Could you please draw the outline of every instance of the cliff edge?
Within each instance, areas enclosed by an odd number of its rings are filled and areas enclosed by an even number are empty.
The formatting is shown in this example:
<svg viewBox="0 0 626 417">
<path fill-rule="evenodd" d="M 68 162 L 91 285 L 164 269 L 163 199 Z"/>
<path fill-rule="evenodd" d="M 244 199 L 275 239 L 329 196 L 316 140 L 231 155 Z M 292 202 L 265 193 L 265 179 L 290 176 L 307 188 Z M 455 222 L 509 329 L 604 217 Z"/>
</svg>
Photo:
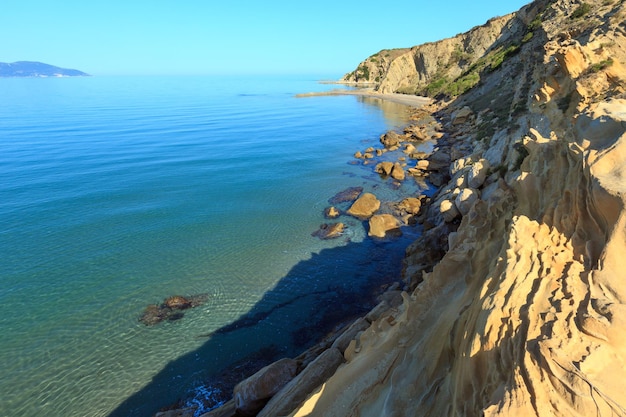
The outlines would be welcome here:
<svg viewBox="0 0 626 417">
<path fill-rule="evenodd" d="M 375 83 L 377 91 L 416 93 L 438 98 L 427 110 L 438 123 L 438 143 L 433 153 L 416 164 L 414 171 L 427 173 L 440 190 L 422 205 L 423 235 L 407 249 L 403 272 L 406 285 L 398 302 L 383 303 L 314 355 L 297 377 L 290 361 L 269 366 L 235 390 L 235 400 L 205 417 L 244 415 L 308 417 L 453 416 L 626 416 L 626 280 L 623 274 L 626 250 L 626 8 L 625 0 L 538 0 L 507 16 L 497 18 L 454 38 L 405 50 L 388 50 L 369 58 L 342 81 Z M 245 399 L 256 398 L 245 389 L 270 386 L 271 394 L 263 392 L 261 410 L 244 414 Z"/>
<path fill-rule="evenodd" d="M 434 44 L 418 46 L 398 56 L 379 76 L 378 91 L 408 91 L 439 94 L 446 100 L 439 113 L 454 126 L 454 142 L 472 146 L 468 154 L 451 158 L 450 180 L 433 199 L 426 216 L 431 225 L 460 221 L 457 230 L 446 236 L 447 252 L 429 273 L 422 268 L 424 243 L 419 241 L 408 251 L 405 273 L 415 289 L 404 294 L 404 304 L 359 335 L 345 353 L 346 363 L 291 416 L 440 416 L 444 415 L 545 416 L 626 415 L 626 280 L 622 272 L 625 266 L 626 240 L 626 6 L 624 1 L 599 0 L 586 2 L 559 0 L 533 2 L 516 13 L 493 20 L 463 35 Z M 457 214 L 441 219 L 466 194 L 476 194 L 466 215 Z M 477 164 L 490 166 L 488 179 L 475 189 L 470 183 Z M 464 120 L 454 122 L 461 111 Z"/>
</svg>

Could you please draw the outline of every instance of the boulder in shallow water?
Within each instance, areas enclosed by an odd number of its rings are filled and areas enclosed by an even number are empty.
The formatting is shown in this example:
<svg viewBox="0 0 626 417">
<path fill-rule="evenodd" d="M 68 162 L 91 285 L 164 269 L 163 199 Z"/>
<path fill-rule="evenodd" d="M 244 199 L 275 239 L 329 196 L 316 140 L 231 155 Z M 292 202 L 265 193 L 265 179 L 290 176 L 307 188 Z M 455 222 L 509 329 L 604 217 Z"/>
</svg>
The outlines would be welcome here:
<svg viewBox="0 0 626 417">
<path fill-rule="evenodd" d="M 208 294 L 200 294 L 192 296 L 186 297 L 178 295 L 167 297 L 162 304 L 154 304 L 147 306 L 140 318 L 139 321 L 147 326 L 155 325 L 163 321 L 174 321 L 183 318 L 184 314 L 182 311 L 191 308 L 201 305 L 208 299 Z"/>
<path fill-rule="evenodd" d="M 324 211 L 324 215 L 326 218 L 333 219 L 339 217 L 341 213 L 340 212 L 336 207 L 332 206 L 327 208 Z"/>
<path fill-rule="evenodd" d="M 165 299 L 164 306 L 173 309 L 178 309 L 183 310 L 191 307 L 191 301 L 183 296 L 175 295 L 176 296 L 171 296 Z"/>
<path fill-rule="evenodd" d="M 387 148 L 391 148 L 399 146 L 399 145 L 403 138 L 402 138 L 398 133 L 391 131 L 384 134 L 380 137 L 380 140 L 381 144 Z"/>
<path fill-rule="evenodd" d="M 384 161 L 376 165 L 375 170 L 378 173 L 382 175 L 387 176 L 391 175 L 392 171 L 394 167 L 394 163 L 389 161 Z"/>
<path fill-rule="evenodd" d="M 374 194 L 368 193 L 364 193 L 356 200 L 348 210 L 347 213 L 362 220 L 368 219 L 370 217 L 379 209 L 381 204 Z"/>
<path fill-rule="evenodd" d="M 410 197 L 403 200 L 397 205 L 397 209 L 404 212 L 414 215 L 418 215 L 421 208 L 421 199 Z"/>
<path fill-rule="evenodd" d="M 328 200 L 330 204 L 338 204 L 344 202 L 350 202 L 356 200 L 363 191 L 363 187 L 350 187 L 338 193 L 334 196 Z"/>
<path fill-rule="evenodd" d="M 164 411 L 156 413 L 154 417 L 194 417 L 196 410 L 197 412 L 197 407 L 189 407 L 187 408 Z"/>
<path fill-rule="evenodd" d="M 161 305 L 154 304 L 146 307 L 142 315 L 139 319 L 139 321 L 148 326 L 155 325 L 167 319 L 167 316 L 170 310 L 161 308 Z"/>
<path fill-rule="evenodd" d="M 369 221 L 369 230 L 368 235 L 374 237 L 383 238 L 391 236 L 398 236 L 402 235 L 399 222 L 393 215 L 389 214 L 381 214 L 372 216 Z"/>
<path fill-rule="evenodd" d="M 393 166 L 393 169 L 391 173 L 391 177 L 399 181 L 403 181 L 405 178 L 405 172 L 400 163 L 396 162 Z"/>
<path fill-rule="evenodd" d="M 322 224 L 318 230 L 312 233 L 312 235 L 324 240 L 336 238 L 340 237 L 344 233 L 345 225 L 340 222 L 338 223 L 328 224 L 326 223 Z"/>
</svg>

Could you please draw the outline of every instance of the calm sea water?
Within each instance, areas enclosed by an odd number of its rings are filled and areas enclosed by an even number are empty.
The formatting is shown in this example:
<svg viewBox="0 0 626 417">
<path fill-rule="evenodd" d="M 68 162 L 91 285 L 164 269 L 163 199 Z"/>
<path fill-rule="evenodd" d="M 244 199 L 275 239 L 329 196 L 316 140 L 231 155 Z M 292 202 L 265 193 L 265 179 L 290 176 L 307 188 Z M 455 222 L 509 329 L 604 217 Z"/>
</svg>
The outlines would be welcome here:
<svg viewBox="0 0 626 417">
<path fill-rule="evenodd" d="M 0 331 L 0 416 L 49 416 L 149 415 L 180 398 L 209 391 L 208 379 L 228 365 L 264 348 L 270 356 L 293 356 L 327 330 L 327 323 L 366 308 L 369 301 L 356 295 L 398 278 L 402 250 L 418 231 L 407 231 L 404 239 L 379 243 L 366 238 L 364 225 L 354 219 L 342 218 L 349 226 L 344 238 L 324 242 L 310 235 L 324 220 L 322 213 L 332 195 L 350 186 L 361 186 L 388 201 L 419 193 L 421 186 L 409 180 L 398 190 L 372 173 L 372 167 L 352 164 L 354 151 L 377 145 L 379 134 L 406 124 L 407 110 L 404 106 L 351 96 L 296 99 L 293 94 L 335 88 L 316 83 L 316 77 L 184 77 L 97 77 L 56 79 L 0 79 Z M 204 305 L 187 311 L 182 319 L 148 327 L 137 321 L 145 307 L 173 295 L 209 294 Z"/>
</svg>

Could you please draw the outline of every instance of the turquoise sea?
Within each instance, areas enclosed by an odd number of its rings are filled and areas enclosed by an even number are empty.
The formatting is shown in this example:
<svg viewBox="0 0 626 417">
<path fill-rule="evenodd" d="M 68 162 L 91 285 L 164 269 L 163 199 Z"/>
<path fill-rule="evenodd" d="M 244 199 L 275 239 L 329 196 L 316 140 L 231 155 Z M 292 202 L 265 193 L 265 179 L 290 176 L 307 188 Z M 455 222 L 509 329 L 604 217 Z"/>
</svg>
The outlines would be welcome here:
<svg viewBox="0 0 626 417">
<path fill-rule="evenodd" d="M 221 398 L 216 380 L 236 362 L 244 374 L 255 365 L 284 356 L 295 356 L 347 317 L 365 312 L 374 302 L 371 292 L 399 279 L 403 251 L 420 230 L 408 227 L 403 238 L 380 242 L 367 238 L 364 223 L 345 216 L 338 219 L 349 225 L 344 237 L 323 242 L 310 234 L 326 221 L 322 215 L 330 197 L 348 187 L 360 186 L 388 202 L 419 194 L 425 187 L 410 179 L 397 188 L 351 156 L 355 151 L 378 145 L 380 134 L 407 124 L 408 110 L 403 105 L 352 96 L 294 98 L 297 93 L 332 89 L 337 86 L 317 83 L 319 76 L 258 77 L 117 77 L 0 79 L 0 376 L 0 416 L 148 416 L 173 403 L 206 405 Z M 182 318 L 147 327 L 138 320 L 147 305 L 161 303 L 167 296 L 208 294 L 207 302 L 185 312 Z"/>
</svg>

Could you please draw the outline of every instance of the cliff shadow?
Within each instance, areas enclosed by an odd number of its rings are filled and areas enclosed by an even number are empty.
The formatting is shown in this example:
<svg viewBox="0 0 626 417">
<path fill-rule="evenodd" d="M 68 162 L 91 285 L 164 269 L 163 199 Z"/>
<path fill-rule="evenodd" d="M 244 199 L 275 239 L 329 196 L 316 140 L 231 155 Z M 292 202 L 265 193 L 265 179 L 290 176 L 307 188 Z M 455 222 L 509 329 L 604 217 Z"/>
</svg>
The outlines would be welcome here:
<svg viewBox="0 0 626 417">
<path fill-rule="evenodd" d="M 388 286 L 401 280 L 401 271 L 405 250 L 419 231 L 419 226 L 410 226 L 402 237 L 385 240 L 366 239 L 361 242 L 346 241 L 334 248 L 325 249 L 298 263 L 245 314 L 229 324 L 209 333 L 199 327 L 198 337 L 207 340 L 200 347 L 167 364 L 147 385 L 131 395 L 108 416 L 150 416 L 163 409 L 200 405 L 205 411 L 231 398 L 234 385 L 266 365 L 283 357 L 295 357 L 315 345 L 328 334 L 350 323 L 367 312 L 378 303 L 377 298 Z M 364 227 L 356 220 L 353 227 Z"/>
</svg>

